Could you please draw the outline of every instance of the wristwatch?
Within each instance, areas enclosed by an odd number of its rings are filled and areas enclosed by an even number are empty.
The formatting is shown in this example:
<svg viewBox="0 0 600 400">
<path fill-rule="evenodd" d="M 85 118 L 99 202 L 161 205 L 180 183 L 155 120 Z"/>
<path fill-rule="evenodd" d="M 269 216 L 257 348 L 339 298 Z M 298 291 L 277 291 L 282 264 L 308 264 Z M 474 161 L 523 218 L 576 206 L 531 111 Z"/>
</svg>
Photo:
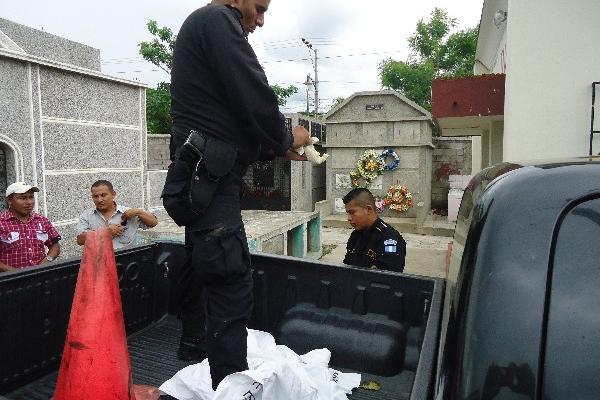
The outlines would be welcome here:
<svg viewBox="0 0 600 400">
<path fill-rule="evenodd" d="M 46 256 L 47 261 L 51 262 L 55 260 L 55 257 L 53 257 L 49 255 Z"/>
</svg>

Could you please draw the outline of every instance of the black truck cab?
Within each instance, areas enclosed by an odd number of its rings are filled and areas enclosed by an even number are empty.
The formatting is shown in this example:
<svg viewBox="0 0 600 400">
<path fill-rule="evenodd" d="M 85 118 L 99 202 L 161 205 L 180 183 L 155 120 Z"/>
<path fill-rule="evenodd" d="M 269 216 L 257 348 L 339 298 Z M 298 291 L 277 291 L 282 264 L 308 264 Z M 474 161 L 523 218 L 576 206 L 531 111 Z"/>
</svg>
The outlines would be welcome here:
<svg viewBox="0 0 600 400">
<path fill-rule="evenodd" d="M 438 364 L 437 399 L 596 399 L 600 397 L 600 303 L 600 166 L 599 160 L 586 158 L 528 165 L 504 163 L 482 171 L 469 184 L 462 201 L 456 226 L 446 290 Z"/>
</svg>

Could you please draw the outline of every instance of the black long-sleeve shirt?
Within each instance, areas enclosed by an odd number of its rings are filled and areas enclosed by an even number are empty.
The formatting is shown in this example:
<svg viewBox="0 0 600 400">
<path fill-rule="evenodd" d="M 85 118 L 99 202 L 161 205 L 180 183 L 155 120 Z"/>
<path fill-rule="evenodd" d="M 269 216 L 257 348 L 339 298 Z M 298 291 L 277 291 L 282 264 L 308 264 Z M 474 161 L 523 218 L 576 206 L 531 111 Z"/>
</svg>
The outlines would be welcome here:
<svg viewBox="0 0 600 400">
<path fill-rule="evenodd" d="M 399 272 L 403 272 L 405 264 L 406 248 L 406 243 L 401 234 L 395 229 L 379 218 L 378 217 L 374 224 L 370 227 L 363 231 L 353 230 L 347 244 L 347 252 L 343 261 L 344 264 L 352 265 L 367 268 L 375 268 Z"/>
<path fill-rule="evenodd" d="M 220 138 L 238 148 L 238 160 L 246 165 L 255 161 L 261 153 L 272 152 L 277 155 L 283 155 L 292 143 L 292 137 L 285 128 L 285 119 L 279 110 L 276 96 L 271 88 L 241 25 L 241 13 L 232 7 L 208 5 L 193 12 L 184 22 L 178 34 L 173 56 L 173 63 L 171 75 L 172 116 L 174 127 L 200 130 L 211 136 Z"/>
</svg>

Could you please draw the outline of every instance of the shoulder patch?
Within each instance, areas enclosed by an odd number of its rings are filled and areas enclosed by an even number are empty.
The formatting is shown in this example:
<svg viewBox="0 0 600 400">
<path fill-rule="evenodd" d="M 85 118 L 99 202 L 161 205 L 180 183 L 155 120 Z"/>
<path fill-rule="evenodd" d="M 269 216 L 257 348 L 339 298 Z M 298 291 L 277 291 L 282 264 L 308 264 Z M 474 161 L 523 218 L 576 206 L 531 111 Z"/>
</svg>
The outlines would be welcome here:
<svg viewBox="0 0 600 400">
<path fill-rule="evenodd" d="M 388 239 L 384 241 L 384 252 L 387 253 L 396 253 L 397 251 L 397 241 L 393 239 Z"/>
</svg>

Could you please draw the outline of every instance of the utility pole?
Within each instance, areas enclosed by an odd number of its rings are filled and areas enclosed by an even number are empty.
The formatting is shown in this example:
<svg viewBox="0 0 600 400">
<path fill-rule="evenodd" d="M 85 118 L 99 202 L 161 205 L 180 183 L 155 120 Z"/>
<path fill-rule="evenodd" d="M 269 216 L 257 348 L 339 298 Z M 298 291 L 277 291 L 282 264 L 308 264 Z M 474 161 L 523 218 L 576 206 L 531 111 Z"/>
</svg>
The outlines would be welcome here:
<svg viewBox="0 0 600 400">
<path fill-rule="evenodd" d="M 315 78 L 313 81 L 313 83 L 315 91 L 315 114 L 318 114 L 319 100 L 318 93 L 319 95 L 318 86 L 319 82 L 318 77 L 318 50 L 313 48 L 313 46 L 309 41 L 304 38 L 302 38 L 302 42 L 306 45 L 309 50 L 314 52 L 314 68 Z M 307 81 L 308 83 L 308 78 Z"/>
<path fill-rule="evenodd" d="M 319 84 L 318 75 L 318 69 L 317 65 L 318 61 L 318 53 L 317 49 L 314 49 L 314 53 L 315 57 L 314 61 L 315 73 L 314 88 L 315 86 L 315 114 L 319 115 L 318 114 L 319 104 L 319 99 L 318 82 Z"/>
<path fill-rule="evenodd" d="M 306 80 L 304 84 L 306 85 L 306 113 L 308 114 L 310 113 L 309 106 L 310 101 L 309 94 L 310 90 L 309 89 L 310 85 L 312 85 L 314 81 L 311 79 L 310 74 L 306 76 Z"/>
</svg>

